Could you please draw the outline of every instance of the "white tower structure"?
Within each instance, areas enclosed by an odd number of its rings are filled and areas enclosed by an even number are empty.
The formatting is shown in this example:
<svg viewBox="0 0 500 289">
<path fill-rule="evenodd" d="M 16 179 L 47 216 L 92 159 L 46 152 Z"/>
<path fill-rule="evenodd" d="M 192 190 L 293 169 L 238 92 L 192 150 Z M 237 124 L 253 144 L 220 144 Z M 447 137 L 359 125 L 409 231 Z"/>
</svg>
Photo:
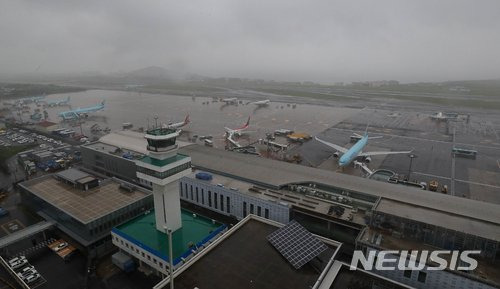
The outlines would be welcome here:
<svg viewBox="0 0 500 289">
<path fill-rule="evenodd" d="M 150 154 L 137 162 L 137 177 L 151 182 L 154 196 L 154 204 L 156 224 L 156 229 L 165 233 L 165 227 L 174 231 L 182 227 L 179 188 L 179 179 L 189 174 L 191 169 L 191 157 L 177 153 L 178 148 L 176 144 L 176 138 L 180 132 L 174 129 L 164 128 L 154 128 L 147 131 L 145 137 L 148 143 L 147 149 Z"/>
</svg>

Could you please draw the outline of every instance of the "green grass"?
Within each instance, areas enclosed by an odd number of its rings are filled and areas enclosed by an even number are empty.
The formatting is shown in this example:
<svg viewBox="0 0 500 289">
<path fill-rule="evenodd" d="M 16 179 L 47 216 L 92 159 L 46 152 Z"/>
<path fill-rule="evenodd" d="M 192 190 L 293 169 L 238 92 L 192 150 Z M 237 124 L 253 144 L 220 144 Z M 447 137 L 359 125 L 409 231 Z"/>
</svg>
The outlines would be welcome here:
<svg viewBox="0 0 500 289">
<path fill-rule="evenodd" d="M 4 173 L 8 174 L 8 167 L 7 163 L 8 159 L 9 159 L 19 153 L 30 149 L 36 145 L 22 145 L 18 146 L 4 147 L 0 148 L 0 168 Z"/>
</svg>

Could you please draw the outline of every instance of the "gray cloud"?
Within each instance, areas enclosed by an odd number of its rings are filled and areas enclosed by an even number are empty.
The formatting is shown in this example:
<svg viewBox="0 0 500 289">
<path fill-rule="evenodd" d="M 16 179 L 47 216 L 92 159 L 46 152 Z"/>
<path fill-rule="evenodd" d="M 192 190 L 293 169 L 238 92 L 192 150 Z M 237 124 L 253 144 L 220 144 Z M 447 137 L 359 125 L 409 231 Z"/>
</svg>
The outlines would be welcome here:
<svg viewBox="0 0 500 289">
<path fill-rule="evenodd" d="M 227 76 L 297 80 L 311 80 L 324 82 L 391 79 L 406 81 L 500 78 L 500 17 L 500 1 L 369 1 L 266 1 L 262 0 L 246 1 L 166 1 L 150 0 L 70 1 L 56 0 L 36 1 L 2 0 L 0 12 L 0 73 L 30 73 L 39 68 L 40 73 L 92 71 L 110 72 L 128 70 L 153 65 L 212 76 Z"/>
</svg>

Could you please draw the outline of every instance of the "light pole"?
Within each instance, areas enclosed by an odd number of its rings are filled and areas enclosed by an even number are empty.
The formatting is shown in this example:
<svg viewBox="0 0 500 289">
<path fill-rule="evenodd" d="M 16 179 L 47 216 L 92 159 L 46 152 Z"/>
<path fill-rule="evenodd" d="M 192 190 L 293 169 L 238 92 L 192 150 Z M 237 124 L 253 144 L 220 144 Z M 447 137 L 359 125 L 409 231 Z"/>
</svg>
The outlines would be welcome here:
<svg viewBox="0 0 500 289">
<path fill-rule="evenodd" d="M 174 285 L 173 266 L 173 256 L 172 237 L 172 230 L 170 229 L 166 226 L 164 226 L 164 228 L 167 234 L 168 239 L 169 255 L 169 263 L 170 287 L 172 289 L 174 289 Z"/>
<path fill-rule="evenodd" d="M 413 154 L 409 154 L 408 156 L 410 159 L 408 174 L 408 181 L 410 181 L 411 170 L 412 166 L 413 159 L 418 157 L 417 155 Z"/>
</svg>

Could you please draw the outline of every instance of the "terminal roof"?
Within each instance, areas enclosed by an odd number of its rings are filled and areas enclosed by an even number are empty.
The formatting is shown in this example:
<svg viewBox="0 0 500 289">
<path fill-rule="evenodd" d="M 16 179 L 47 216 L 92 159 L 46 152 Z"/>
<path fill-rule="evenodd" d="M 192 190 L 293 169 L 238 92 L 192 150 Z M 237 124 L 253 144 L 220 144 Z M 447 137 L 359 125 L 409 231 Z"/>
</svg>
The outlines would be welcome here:
<svg viewBox="0 0 500 289">
<path fill-rule="evenodd" d="M 500 241 L 500 205 L 494 204 L 417 189 L 405 186 L 392 184 L 333 172 L 250 155 L 215 149 L 199 145 L 190 145 L 180 149 L 180 152 L 190 156 L 194 166 L 264 186 L 279 188 L 287 184 L 314 182 L 349 191 L 364 193 L 420 208 L 420 212 L 415 212 L 428 223 L 443 227 L 466 232 L 494 240 Z M 403 217 L 407 216 L 406 208 L 400 207 L 391 208 L 383 205 L 375 210 Z M 474 228 L 482 228 L 485 223 L 489 223 L 489 231 Z M 425 218 L 425 214 L 435 214 L 436 218 Z M 439 216 L 454 216 L 452 223 L 449 218 Z M 462 227 L 462 223 L 467 223 L 471 226 Z"/>
</svg>

